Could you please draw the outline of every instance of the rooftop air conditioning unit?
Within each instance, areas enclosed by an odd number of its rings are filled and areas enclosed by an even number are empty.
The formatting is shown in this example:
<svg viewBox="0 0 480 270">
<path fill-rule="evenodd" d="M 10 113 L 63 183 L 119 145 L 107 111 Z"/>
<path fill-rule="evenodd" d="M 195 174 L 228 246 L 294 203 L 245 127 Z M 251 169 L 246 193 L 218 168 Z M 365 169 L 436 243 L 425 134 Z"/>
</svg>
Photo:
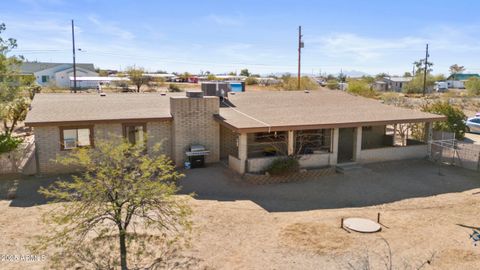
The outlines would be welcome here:
<svg viewBox="0 0 480 270">
<path fill-rule="evenodd" d="M 186 94 L 187 97 L 192 98 L 202 98 L 203 96 L 203 92 L 197 92 L 191 91 L 187 91 Z"/>
</svg>

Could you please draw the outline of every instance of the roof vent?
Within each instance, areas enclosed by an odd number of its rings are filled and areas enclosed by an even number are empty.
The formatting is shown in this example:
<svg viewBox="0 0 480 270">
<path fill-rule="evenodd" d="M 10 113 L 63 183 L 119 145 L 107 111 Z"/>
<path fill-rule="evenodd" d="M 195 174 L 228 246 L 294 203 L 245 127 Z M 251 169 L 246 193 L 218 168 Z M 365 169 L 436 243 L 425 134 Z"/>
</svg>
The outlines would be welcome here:
<svg viewBox="0 0 480 270">
<path fill-rule="evenodd" d="M 100 97 L 105 97 L 106 95 L 106 93 L 102 92 L 101 94 L 100 92 Z"/>
<path fill-rule="evenodd" d="M 203 98 L 203 92 L 187 91 L 186 94 L 187 97 L 192 98 Z"/>
</svg>

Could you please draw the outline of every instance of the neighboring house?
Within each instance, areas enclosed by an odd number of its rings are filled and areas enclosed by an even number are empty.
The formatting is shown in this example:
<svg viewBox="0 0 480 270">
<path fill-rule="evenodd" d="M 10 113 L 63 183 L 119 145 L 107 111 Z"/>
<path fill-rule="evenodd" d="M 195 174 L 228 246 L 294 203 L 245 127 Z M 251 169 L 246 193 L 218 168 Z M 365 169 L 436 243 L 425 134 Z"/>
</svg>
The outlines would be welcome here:
<svg viewBox="0 0 480 270">
<path fill-rule="evenodd" d="M 230 93 L 224 98 L 187 93 L 171 93 L 167 94 L 151 93 L 126 94 L 110 93 L 105 95 L 89 94 L 36 94 L 24 123 L 33 128 L 39 173 L 55 173 L 73 170 L 54 161 L 56 157 L 66 155 L 73 147 L 94 146 L 98 140 L 111 140 L 125 138 L 134 143 L 146 143 L 140 139 L 147 133 L 146 147 L 149 152 L 155 144 L 162 143 L 162 152 L 171 157 L 178 166 L 182 166 L 192 145 L 203 145 L 209 153 L 206 157 L 207 164 L 223 160 L 235 171 L 242 174 L 248 172 L 262 172 L 280 154 L 298 155 L 301 168 L 333 166 L 338 163 L 353 162 L 361 163 L 426 157 L 428 149 L 426 142 L 430 135 L 433 121 L 446 120 L 443 116 L 382 104 L 375 100 L 351 95 L 340 91 L 319 90 L 310 92 L 290 91 L 263 91 Z M 408 123 L 425 123 L 425 136 L 418 141 L 406 136 L 400 145 L 392 127 Z"/>
<path fill-rule="evenodd" d="M 377 89 L 386 89 L 381 91 L 390 91 L 401 92 L 403 88 L 404 85 L 409 82 L 414 78 L 410 77 L 385 77 L 384 76 L 383 81 L 386 85 L 386 86 L 381 83 L 379 84 L 375 83 L 374 88 Z"/>
<path fill-rule="evenodd" d="M 388 86 L 387 82 L 378 80 L 379 81 L 375 81 L 372 85 L 373 89 L 377 91 L 388 91 Z"/>
<path fill-rule="evenodd" d="M 130 80 L 126 77 L 109 77 L 99 76 L 95 76 L 93 77 L 77 77 L 76 80 L 77 87 L 82 88 L 96 88 L 99 84 L 102 85 L 108 85 L 113 83 L 114 82 L 124 82 L 126 83 Z M 74 77 L 72 76 L 69 77 L 71 84 L 73 87 L 73 83 Z"/>
<path fill-rule="evenodd" d="M 20 67 L 20 72 L 25 75 L 34 75 L 38 84 L 42 86 L 55 86 L 64 88 L 68 88 L 74 85 L 73 84 L 69 77 L 73 77 L 73 64 L 69 63 L 58 63 L 36 62 L 24 62 Z M 87 77 L 98 76 L 98 74 L 95 70 L 93 64 L 83 63 L 76 64 L 76 77 Z"/>
<path fill-rule="evenodd" d="M 448 77 L 446 81 L 448 85 L 449 88 L 455 88 L 464 89 L 465 87 L 464 83 L 469 79 L 474 77 L 476 78 L 480 78 L 480 75 L 478 74 L 471 74 L 463 73 L 459 73 L 457 74 L 453 74 Z"/>
<path fill-rule="evenodd" d="M 174 74 L 162 73 L 145 73 L 142 75 L 154 78 L 161 78 L 165 80 L 167 82 L 171 82 L 175 81 L 178 77 Z"/>
</svg>

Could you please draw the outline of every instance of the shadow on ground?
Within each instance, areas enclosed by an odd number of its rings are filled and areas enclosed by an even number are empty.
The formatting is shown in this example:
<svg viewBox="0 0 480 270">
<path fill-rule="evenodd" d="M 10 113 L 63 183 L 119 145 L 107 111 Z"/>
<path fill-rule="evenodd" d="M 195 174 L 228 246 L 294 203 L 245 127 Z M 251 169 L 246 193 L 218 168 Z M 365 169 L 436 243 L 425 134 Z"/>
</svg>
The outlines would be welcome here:
<svg viewBox="0 0 480 270">
<path fill-rule="evenodd" d="M 480 173 L 460 168 L 448 166 L 439 166 L 425 160 L 413 160 L 370 164 L 359 171 L 333 175 L 311 180 L 293 183 L 262 185 L 256 185 L 243 182 L 239 177 L 221 165 L 213 165 L 207 168 L 187 170 L 185 178 L 180 181 L 182 188 L 181 193 L 185 194 L 194 193 L 197 200 L 212 200 L 225 201 L 248 200 L 253 202 L 270 212 L 301 211 L 320 209 L 327 209 L 371 206 L 410 198 L 431 196 L 445 193 L 458 192 L 480 188 Z M 8 190 L 12 187 L 16 188 L 16 197 L 11 201 L 10 206 L 15 207 L 28 207 L 47 203 L 47 199 L 37 192 L 41 186 L 46 187 L 58 179 L 69 180 L 69 175 L 39 177 L 35 176 L 10 176 L 0 178 L 0 200 L 7 200 Z"/>
<path fill-rule="evenodd" d="M 359 171 L 333 175 L 301 182 L 280 184 L 262 185 L 256 185 L 243 182 L 222 165 L 216 165 L 201 169 L 194 169 L 186 172 L 186 177 L 181 180 L 182 193 L 186 194 L 194 192 L 197 200 L 214 200 L 223 201 L 250 200 L 270 212 L 298 211 L 370 206 L 411 198 L 431 196 L 445 193 L 460 192 L 480 187 L 480 173 L 460 168 L 448 166 L 439 166 L 425 160 L 413 160 L 379 163 L 366 165 Z"/>
<path fill-rule="evenodd" d="M 49 201 L 37 191 L 42 187 L 47 187 L 56 181 L 60 179 L 67 180 L 71 179 L 70 175 L 52 176 L 33 176 L 11 175 L 6 176 L 2 176 L 0 179 L 0 200 L 8 200 L 8 192 L 11 188 L 16 190 L 15 198 L 10 202 L 10 207 L 29 207 L 37 205 L 41 205 L 46 203 Z"/>
</svg>

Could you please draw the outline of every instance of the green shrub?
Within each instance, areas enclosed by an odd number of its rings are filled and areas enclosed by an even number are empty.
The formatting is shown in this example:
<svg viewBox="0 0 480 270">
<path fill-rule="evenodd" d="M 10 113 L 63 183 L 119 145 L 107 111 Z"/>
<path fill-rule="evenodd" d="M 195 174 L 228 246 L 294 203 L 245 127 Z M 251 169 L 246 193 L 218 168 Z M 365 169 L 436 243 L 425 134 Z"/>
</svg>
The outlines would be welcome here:
<svg viewBox="0 0 480 270">
<path fill-rule="evenodd" d="M 461 109 L 453 106 L 447 102 L 439 101 L 434 103 L 427 105 L 423 108 L 424 111 L 437 114 L 443 115 L 447 117 L 447 121 L 441 121 L 435 122 L 433 128 L 437 130 L 447 131 L 454 132 L 457 139 L 463 139 L 466 130 L 466 126 L 464 121 L 466 118 L 466 116 Z"/>
<path fill-rule="evenodd" d="M 258 82 L 257 78 L 253 77 L 249 77 L 245 79 L 245 84 L 248 85 L 254 85 L 258 84 Z"/>
<path fill-rule="evenodd" d="M 480 79 L 475 77 L 473 77 L 469 79 L 465 83 L 465 88 L 466 88 L 469 95 L 475 96 L 480 95 Z"/>
<path fill-rule="evenodd" d="M 298 89 L 298 79 L 295 77 L 288 76 L 284 76 L 282 79 L 281 89 L 286 90 L 315 90 L 319 88 L 319 84 L 315 81 L 309 77 L 305 76 L 301 77 L 300 82 L 300 89 Z"/>
<path fill-rule="evenodd" d="M 334 80 L 328 80 L 326 84 L 326 87 L 332 90 L 338 89 L 338 85 L 339 87 L 338 81 Z"/>
<path fill-rule="evenodd" d="M 366 97 L 372 97 L 376 95 L 376 93 L 366 82 L 358 80 L 352 80 L 348 82 L 348 85 L 347 92 L 357 95 L 363 96 Z"/>
<path fill-rule="evenodd" d="M 178 85 L 174 84 L 169 84 L 169 87 L 168 88 L 170 92 L 181 92 L 182 90 Z"/>
<path fill-rule="evenodd" d="M 283 175 L 296 172 L 299 170 L 299 164 L 298 160 L 292 157 L 281 157 L 276 159 L 270 164 L 266 170 L 269 174 L 274 175 Z"/>
<path fill-rule="evenodd" d="M 4 153 L 9 152 L 16 149 L 22 142 L 24 140 L 17 138 L 11 137 L 10 135 L 6 134 L 0 134 L 0 153 Z"/>
<path fill-rule="evenodd" d="M 402 86 L 402 90 L 404 93 L 411 94 L 416 94 L 423 93 L 424 78 L 423 73 L 419 73 L 409 82 L 404 84 L 403 88 Z M 427 73 L 426 88 L 427 93 L 434 85 L 435 84 L 435 80 L 433 76 Z"/>
</svg>

